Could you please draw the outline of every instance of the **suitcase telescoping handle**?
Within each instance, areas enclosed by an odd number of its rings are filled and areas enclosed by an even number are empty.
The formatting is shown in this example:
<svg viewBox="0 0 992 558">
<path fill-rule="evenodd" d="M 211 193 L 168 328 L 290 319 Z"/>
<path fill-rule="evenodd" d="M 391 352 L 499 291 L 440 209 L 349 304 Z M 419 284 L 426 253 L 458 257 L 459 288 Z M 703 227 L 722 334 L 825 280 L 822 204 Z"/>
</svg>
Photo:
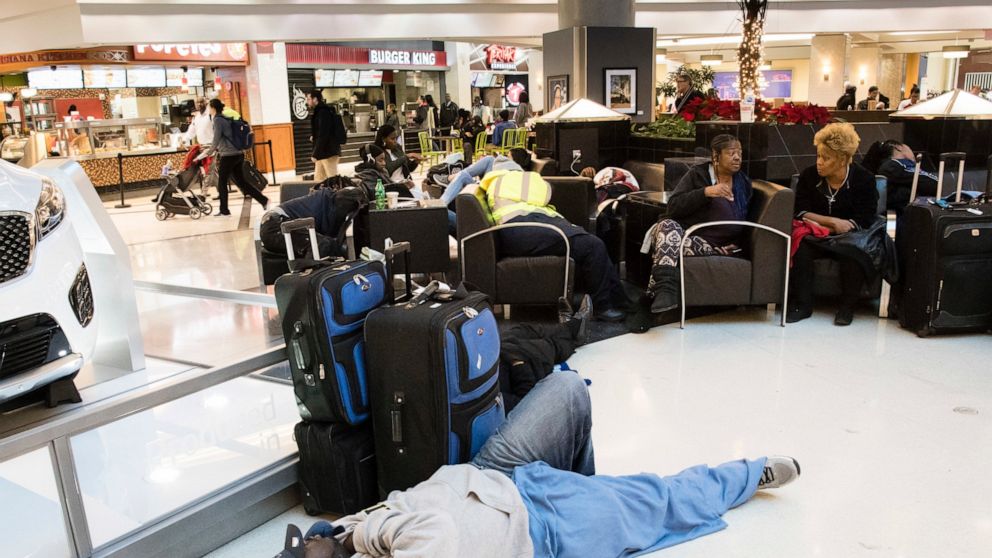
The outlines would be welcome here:
<svg viewBox="0 0 992 558">
<path fill-rule="evenodd" d="M 387 268 L 388 282 L 390 286 L 390 300 L 392 304 L 396 302 L 395 290 L 392 288 L 393 282 L 396 256 L 403 253 L 405 276 L 405 294 L 404 299 L 408 300 L 412 298 L 412 284 L 410 266 L 410 258 L 411 246 L 408 241 L 404 241 L 394 243 L 384 250 L 388 267 Z"/>
<path fill-rule="evenodd" d="M 942 196 L 942 185 L 945 167 L 945 164 L 957 160 L 959 163 L 955 202 L 960 202 L 962 190 L 963 182 L 965 161 L 967 154 L 963 152 L 946 152 L 940 154 L 939 159 L 938 184 L 935 198 L 940 199 Z"/>
<path fill-rule="evenodd" d="M 917 193 L 919 179 L 923 158 L 923 153 L 917 153 L 915 157 L 915 164 L 913 180 L 912 181 L 911 192 L 908 205 L 911 205 L 915 201 Z"/>
<path fill-rule="evenodd" d="M 313 217 L 308 217 L 281 222 L 280 229 L 284 236 L 286 244 L 288 260 L 292 262 L 295 258 L 291 233 L 303 229 L 308 230 L 311 247 L 314 260 L 319 260 L 320 256 L 315 228 L 315 221 Z"/>
</svg>

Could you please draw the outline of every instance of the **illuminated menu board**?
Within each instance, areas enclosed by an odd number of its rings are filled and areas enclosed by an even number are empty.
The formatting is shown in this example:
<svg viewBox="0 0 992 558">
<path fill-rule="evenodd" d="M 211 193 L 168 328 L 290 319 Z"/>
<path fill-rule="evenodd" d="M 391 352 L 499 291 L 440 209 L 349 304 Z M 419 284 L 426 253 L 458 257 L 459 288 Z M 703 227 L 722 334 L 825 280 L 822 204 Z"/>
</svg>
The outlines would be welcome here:
<svg viewBox="0 0 992 558">
<path fill-rule="evenodd" d="M 83 79 L 85 88 L 122 88 L 126 87 L 126 73 L 124 67 L 109 67 L 91 66 L 83 70 Z"/>
<path fill-rule="evenodd" d="M 357 86 L 359 83 L 360 72 L 356 70 L 335 70 L 334 85 L 336 87 L 346 87 Z"/>
<path fill-rule="evenodd" d="M 128 87 L 166 87 L 166 75 L 164 67 L 135 67 L 126 69 Z"/>
<path fill-rule="evenodd" d="M 365 70 L 360 73 L 358 84 L 358 86 L 365 87 L 376 87 L 381 86 L 383 76 L 383 72 L 380 70 Z"/>
<path fill-rule="evenodd" d="M 171 87 L 178 87 L 182 86 L 182 80 L 184 72 L 181 68 L 166 68 L 166 86 Z M 187 82 L 187 86 L 192 87 L 203 87 L 203 72 L 202 68 L 191 68 L 186 72 Z"/>
<path fill-rule="evenodd" d="M 318 87 L 334 87 L 334 80 L 335 70 L 317 69 L 315 72 L 315 85 Z"/>
<path fill-rule="evenodd" d="M 79 89 L 83 88 L 83 73 L 77 66 L 76 68 L 58 68 L 54 71 L 48 68 L 32 70 L 28 70 L 28 82 L 30 87 L 38 89 Z"/>
</svg>

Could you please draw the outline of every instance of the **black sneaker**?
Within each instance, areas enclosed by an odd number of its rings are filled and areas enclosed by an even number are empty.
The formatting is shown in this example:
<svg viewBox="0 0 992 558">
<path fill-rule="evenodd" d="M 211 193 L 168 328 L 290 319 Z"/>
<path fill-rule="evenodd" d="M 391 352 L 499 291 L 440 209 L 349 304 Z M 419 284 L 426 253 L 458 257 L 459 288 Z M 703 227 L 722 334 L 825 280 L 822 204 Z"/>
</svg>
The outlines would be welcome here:
<svg viewBox="0 0 992 558">
<path fill-rule="evenodd" d="M 568 322 L 570 326 L 573 338 L 581 345 L 585 343 L 587 337 L 588 323 L 593 314 L 592 298 L 588 295 L 584 295 L 581 302 L 578 310 L 573 314 Z"/>
<path fill-rule="evenodd" d="M 786 323 L 795 323 L 811 317 L 812 313 L 812 310 L 806 309 L 793 308 L 788 311 L 786 317 Z"/>
<path fill-rule="evenodd" d="M 853 322 L 854 312 L 852 308 L 843 307 L 835 314 L 834 324 L 838 326 L 848 326 Z"/>
<path fill-rule="evenodd" d="M 800 467 L 798 463 L 794 458 L 785 456 L 773 456 L 767 458 L 761 479 L 759 481 L 757 489 L 760 490 L 776 488 L 783 486 L 790 483 L 800 476 Z"/>
</svg>

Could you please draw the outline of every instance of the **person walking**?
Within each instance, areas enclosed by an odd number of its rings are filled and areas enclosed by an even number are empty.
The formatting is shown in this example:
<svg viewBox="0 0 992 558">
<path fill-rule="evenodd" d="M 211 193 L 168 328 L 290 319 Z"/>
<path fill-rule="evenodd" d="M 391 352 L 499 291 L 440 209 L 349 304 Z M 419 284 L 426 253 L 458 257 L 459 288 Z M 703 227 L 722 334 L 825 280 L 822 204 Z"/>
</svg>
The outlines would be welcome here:
<svg viewBox="0 0 992 558">
<path fill-rule="evenodd" d="M 268 199 L 245 178 L 243 171 L 243 167 L 245 159 L 244 152 L 233 144 L 232 120 L 241 119 L 240 115 L 232 109 L 226 109 L 222 101 L 214 97 L 209 103 L 209 111 L 213 121 L 213 146 L 219 160 L 218 167 L 218 191 L 220 203 L 219 212 L 215 215 L 219 217 L 231 215 L 228 206 L 228 184 L 231 178 L 245 195 L 251 197 L 263 206 L 263 210 L 268 206 Z"/>
<path fill-rule="evenodd" d="M 338 163 L 340 158 L 341 146 L 346 142 L 347 136 L 342 120 L 334 108 L 326 104 L 319 89 L 314 89 L 307 94 L 307 103 L 312 112 L 311 121 L 311 141 L 313 145 L 313 149 L 311 158 L 315 164 L 314 179 L 319 182 L 338 174 Z"/>
</svg>

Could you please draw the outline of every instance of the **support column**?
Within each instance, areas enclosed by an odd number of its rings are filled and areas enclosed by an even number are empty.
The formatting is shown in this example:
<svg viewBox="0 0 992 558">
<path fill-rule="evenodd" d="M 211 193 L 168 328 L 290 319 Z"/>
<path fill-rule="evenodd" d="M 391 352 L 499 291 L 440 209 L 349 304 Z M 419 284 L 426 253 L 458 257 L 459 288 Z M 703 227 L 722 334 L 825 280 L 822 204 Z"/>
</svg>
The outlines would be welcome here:
<svg viewBox="0 0 992 558">
<path fill-rule="evenodd" d="M 293 133 L 290 114 L 291 102 L 289 94 L 288 71 L 284 42 L 271 43 L 271 50 L 264 47 L 260 53 L 257 43 L 250 44 L 250 64 L 246 71 L 249 105 L 251 109 L 251 120 L 256 142 L 272 140 L 273 156 L 276 171 L 295 171 L 295 161 Z M 267 148 L 259 147 L 256 151 L 256 164 L 261 172 L 270 172 Z"/>
<path fill-rule="evenodd" d="M 890 109 L 894 109 L 898 106 L 898 102 L 909 96 L 909 89 L 902 90 L 906 68 L 906 60 L 907 56 L 904 54 L 886 54 L 881 57 L 879 68 L 879 76 L 877 82 L 881 92 L 890 99 Z"/>
<path fill-rule="evenodd" d="M 471 91 L 471 74 L 469 60 L 471 49 L 469 43 L 453 42 L 445 42 L 445 49 L 450 67 L 445 73 L 446 92 L 451 95 L 452 100 L 461 108 L 470 108 L 472 104 Z"/>
<path fill-rule="evenodd" d="M 809 81 L 809 103 L 829 107 L 835 106 L 837 100 L 844 92 L 846 73 L 846 57 L 847 39 L 845 35 L 815 35 L 812 40 L 810 54 Z M 858 95 L 863 92 L 859 87 Z"/>
<path fill-rule="evenodd" d="M 633 27 L 635 23 L 634 0 L 558 0 L 558 13 L 559 29 L 587 26 L 608 27 Z"/>
</svg>

